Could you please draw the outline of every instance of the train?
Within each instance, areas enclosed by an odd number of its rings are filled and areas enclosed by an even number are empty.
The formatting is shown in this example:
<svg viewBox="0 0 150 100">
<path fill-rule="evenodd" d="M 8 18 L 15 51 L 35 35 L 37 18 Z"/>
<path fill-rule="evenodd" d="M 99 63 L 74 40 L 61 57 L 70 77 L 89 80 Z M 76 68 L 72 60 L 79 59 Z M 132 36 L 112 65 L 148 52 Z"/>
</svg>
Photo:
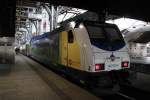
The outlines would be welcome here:
<svg viewBox="0 0 150 100">
<path fill-rule="evenodd" d="M 35 36 L 31 39 L 30 44 L 30 49 L 28 55 L 33 58 L 42 63 L 52 68 L 53 69 L 58 70 L 76 79 L 80 80 L 80 82 L 85 84 L 92 85 L 98 84 L 98 86 L 108 86 L 114 84 L 114 80 L 115 82 L 119 79 L 126 80 L 128 79 L 128 70 L 130 67 L 130 59 L 124 39 L 120 31 L 116 25 L 114 24 L 103 23 L 95 21 L 79 20 L 81 21 L 72 21 L 56 29 L 51 32 L 48 32 L 38 36 Z"/>
<path fill-rule="evenodd" d="M 132 28 L 126 29 L 123 31 L 122 32 L 123 36 L 124 34 L 124 38 L 127 42 L 131 43 L 129 42 L 138 43 L 146 43 L 150 42 L 149 40 L 150 36 L 149 34 L 150 30 L 150 25 L 148 24 L 146 25 L 141 25 L 135 26 Z"/>
<path fill-rule="evenodd" d="M 140 58 L 146 58 L 150 56 L 150 44 L 149 46 L 150 39 L 149 41 L 150 35 L 149 36 L 150 30 L 150 25 L 148 24 L 146 25 L 139 25 L 134 27 L 134 28 L 127 29 L 121 33 L 124 34 L 124 38 L 126 41 L 128 45 L 128 49 L 131 60 L 132 62 L 132 58 L 134 61 L 134 59 L 139 61 L 141 62 L 144 60 Z M 134 63 L 136 63 L 135 60 Z"/>
<path fill-rule="evenodd" d="M 150 46 L 148 42 L 148 44 L 144 43 L 131 43 L 133 42 L 129 43 L 129 50 L 128 48 L 129 52 L 130 58 L 131 60 L 132 58 L 134 59 L 138 58 L 136 59 L 143 58 L 150 57 Z"/>
</svg>

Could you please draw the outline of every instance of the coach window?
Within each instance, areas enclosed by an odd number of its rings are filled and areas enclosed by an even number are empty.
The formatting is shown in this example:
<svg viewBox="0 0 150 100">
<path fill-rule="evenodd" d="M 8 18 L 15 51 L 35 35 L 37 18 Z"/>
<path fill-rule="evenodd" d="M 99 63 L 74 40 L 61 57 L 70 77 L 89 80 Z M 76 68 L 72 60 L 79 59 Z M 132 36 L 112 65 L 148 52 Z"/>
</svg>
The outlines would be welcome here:
<svg viewBox="0 0 150 100">
<path fill-rule="evenodd" d="M 73 43 L 74 42 L 74 38 L 72 30 L 69 30 L 68 33 L 68 43 Z"/>
</svg>

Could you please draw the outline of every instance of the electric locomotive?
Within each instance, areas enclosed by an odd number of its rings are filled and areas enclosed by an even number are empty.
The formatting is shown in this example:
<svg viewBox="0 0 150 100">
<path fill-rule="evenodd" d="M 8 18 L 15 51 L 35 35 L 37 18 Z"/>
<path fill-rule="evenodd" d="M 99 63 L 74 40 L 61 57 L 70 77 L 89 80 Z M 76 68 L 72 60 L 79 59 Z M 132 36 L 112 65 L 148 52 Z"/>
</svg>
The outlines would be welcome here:
<svg viewBox="0 0 150 100">
<path fill-rule="evenodd" d="M 30 43 L 31 47 L 30 56 L 43 63 L 54 69 L 61 71 L 79 80 L 84 83 L 93 84 L 97 83 L 98 84 L 104 84 L 104 85 L 112 83 L 111 79 L 112 80 L 114 80 L 116 76 L 116 72 L 121 77 L 125 79 L 127 75 L 122 74 L 127 73 L 129 68 L 130 68 L 130 60 L 125 41 L 124 40 L 120 31 L 116 25 L 114 24 L 102 23 L 94 21 L 83 21 L 79 20 L 81 21 L 73 21 L 65 25 L 58 28 L 51 32 L 48 32 L 42 35 L 36 36 L 32 38 Z"/>
</svg>

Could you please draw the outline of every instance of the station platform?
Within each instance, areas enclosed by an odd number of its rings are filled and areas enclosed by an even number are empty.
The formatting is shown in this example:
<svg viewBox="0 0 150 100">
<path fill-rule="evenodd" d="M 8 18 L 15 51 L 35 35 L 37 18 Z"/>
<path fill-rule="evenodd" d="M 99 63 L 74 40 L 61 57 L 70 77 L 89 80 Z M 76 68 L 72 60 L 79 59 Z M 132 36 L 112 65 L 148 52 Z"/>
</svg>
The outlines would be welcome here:
<svg viewBox="0 0 150 100">
<path fill-rule="evenodd" d="M 146 64 L 150 64 L 150 57 L 133 57 L 135 58 L 131 58 L 131 63 L 137 63 Z"/>
<path fill-rule="evenodd" d="M 131 58 L 131 64 L 130 69 L 133 71 L 139 72 L 147 74 L 150 74 L 150 57 L 137 57 L 135 58 Z"/>
<path fill-rule="evenodd" d="M 22 55 L 16 55 L 15 60 L 15 64 L 9 65 L 0 65 L 0 100 L 100 100 L 102 99 L 96 96 L 76 85 L 70 82 L 62 77 L 47 69 L 41 65 L 34 61 Z"/>
</svg>

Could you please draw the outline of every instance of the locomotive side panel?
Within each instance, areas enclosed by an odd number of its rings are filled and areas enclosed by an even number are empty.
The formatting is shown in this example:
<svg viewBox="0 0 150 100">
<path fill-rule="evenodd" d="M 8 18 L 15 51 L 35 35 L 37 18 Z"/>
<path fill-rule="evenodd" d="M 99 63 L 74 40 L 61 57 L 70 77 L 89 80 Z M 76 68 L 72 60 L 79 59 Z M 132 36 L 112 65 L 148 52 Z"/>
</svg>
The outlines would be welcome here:
<svg viewBox="0 0 150 100">
<path fill-rule="evenodd" d="M 60 35 L 60 45 L 59 49 L 60 55 L 60 64 L 65 65 L 63 66 L 68 66 L 67 53 L 68 52 L 67 45 L 67 32 L 65 31 L 63 32 L 61 32 Z"/>
<path fill-rule="evenodd" d="M 76 39 L 75 34 L 77 33 L 75 33 L 71 30 L 67 32 L 63 32 L 59 34 L 61 34 L 60 37 L 61 35 L 60 42 L 60 54 L 61 54 L 60 56 L 61 60 L 61 64 L 65 66 L 66 66 L 76 69 L 80 69 L 80 54 L 78 45 Z"/>
<path fill-rule="evenodd" d="M 49 40 L 50 38 L 49 43 L 50 43 L 49 47 L 50 51 L 49 49 L 50 55 L 48 56 L 49 58 L 51 63 L 55 65 L 57 65 L 58 64 L 60 60 L 59 53 L 59 33 L 55 33 L 57 34 L 51 34 L 53 35 L 49 34 Z M 45 52 L 46 52 L 46 51 L 45 50 Z"/>
</svg>

